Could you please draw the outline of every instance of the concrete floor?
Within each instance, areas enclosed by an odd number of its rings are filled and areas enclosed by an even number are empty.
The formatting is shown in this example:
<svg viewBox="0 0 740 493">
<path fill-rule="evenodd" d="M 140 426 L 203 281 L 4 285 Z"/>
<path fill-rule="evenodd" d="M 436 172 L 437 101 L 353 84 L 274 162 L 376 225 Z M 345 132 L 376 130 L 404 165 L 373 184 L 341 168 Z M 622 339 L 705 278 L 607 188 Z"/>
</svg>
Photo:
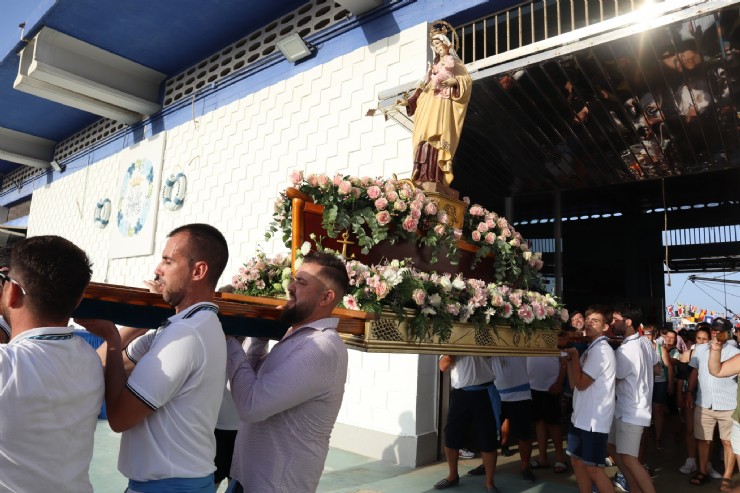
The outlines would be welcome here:
<svg viewBox="0 0 740 493">
<path fill-rule="evenodd" d="M 432 485 L 447 474 L 446 464 L 441 462 L 417 468 L 401 467 L 366 457 L 336 449 L 331 448 L 318 489 L 319 493 L 418 493 L 435 491 Z M 667 433 L 674 428 L 670 421 L 666 426 L 663 450 L 657 451 L 649 442 L 646 454 L 647 461 L 655 470 L 654 480 L 657 492 L 683 493 L 688 491 L 699 493 L 719 490 L 719 480 L 714 480 L 705 486 L 697 487 L 689 485 L 687 476 L 676 471 L 684 460 L 684 440 L 676 441 Z M 550 469 L 534 471 L 538 481 L 533 484 L 524 483 L 519 477 L 518 456 L 508 457 L 499 456 L 495 482 L 502 493 L 577 493 L 577 487 L 571 471 L 565 474 L 556 474 Z M 127 482 L 116 469 L 120 435 L 111 431 L 106 421 L 100 420 L 96 431 L 94 456 L 90 471 L 91 480 L 96 493 L 123 493 Z M 484 492 L 484 478 L 465 476 L 466 472 L 479 464 L 479 459 L 460 460 L 461 482 L 451 492 Z M 554 461 L 554 453 L 551 446 L 549 452 L 550 462 Z M 721 465 L 718 459 L 713 463 L 719 471 Z M 607 473 L 612 476 L 616 468 L 608 468 Z M 714 454 L 719 455 L 719 451 L 715 446 Z M 225 492 L 225 484 L 218 491 Z"/>
</svg>

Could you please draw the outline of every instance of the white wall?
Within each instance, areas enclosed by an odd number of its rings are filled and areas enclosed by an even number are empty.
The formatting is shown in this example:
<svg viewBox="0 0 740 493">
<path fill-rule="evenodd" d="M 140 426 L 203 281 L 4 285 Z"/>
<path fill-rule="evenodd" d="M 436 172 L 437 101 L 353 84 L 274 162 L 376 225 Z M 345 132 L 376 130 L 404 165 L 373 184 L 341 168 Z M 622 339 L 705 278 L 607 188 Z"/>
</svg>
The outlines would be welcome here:
<svg viewBox="0 0 740 493">
<path fill-rule="evenodd" d="M 367 110 L 377 106 L 377 93 L 419 79 L 424 73 L 428 52 L 426 24 L 421 24 L 254 93 L 245 92 L 242 99 L 167 131 L 162 177 L 182 169 L 189 178 L 185 205 L 178 212 L 167 211 L 160 202 L 154 256 L 108 260 L 109 235 L 112 224 L 102 230 L 93 227 L 93 214 L 96 202 L 103 197 L 116 198 L 119 183 L 117 155 L 105 159 L 34 192 L 29 221 L 29 235 L 56 234 L 66 237 L 87 251 L 94 263 L 94 281 L 141 287 L 144 278 L 151 278 L 168 233 L 173 228 L 189 222 L 208 222 L 223 231 L 232 253 L 221 283 L 228 282 L 243 261 L 255 254 L 258 245 L 266 252 L 284 251 L 285 247 L 277 242 L 265 243 L 264 237 L 278 192 L 287 187 L 289 171 L 300 168 L 308 173 L 346 173 L 358 176 L 409 176 L 412 168 L 410 134 L 404 129 L 379 117 L 364 117 Z M 389 448 L 397 437 L 436 436 L 437 420 L 436 362 L 432 356 L 369 354 L 352 351 L 344 404 L 338 419 L 346 432 L 355 427 L 379 433 L 378 448 Z M 368 455 L 392 457 L 350 439 L 343 447 Z M 403 463 L 419 462 L 399 452 L 394 460 Z"/>
</svg>

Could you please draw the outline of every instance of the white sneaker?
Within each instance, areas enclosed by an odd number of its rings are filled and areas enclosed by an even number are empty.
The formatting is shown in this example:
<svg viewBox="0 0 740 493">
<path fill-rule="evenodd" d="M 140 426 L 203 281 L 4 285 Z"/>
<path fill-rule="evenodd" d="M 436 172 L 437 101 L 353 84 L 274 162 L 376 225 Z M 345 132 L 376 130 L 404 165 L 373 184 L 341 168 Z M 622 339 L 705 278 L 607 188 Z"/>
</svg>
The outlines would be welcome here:
<svg viewBox="0 0 740 493">
<path fill-rule="evenodd" d="M 466 449 L 460 449 L 459 452 L 459 458 L 464 459 L 470 459 L 475 457 L 475 453 Z"/>
<path fill-rule="evenodd" d="M 712 466 L 711 462 L 709 462 L 707 468 L 708 474 L 711 478 L 716 479 L 720 479 L 723 477 L 721 473 L 717 472 Z"/>
<path fill-rule="evenodd" d="M 687 458 L 684 464 L 679 469 L 680 472 L 684 474 L 690 474 L 696 471 L 697 470 L 696 459 L 694 458 Z"/>
</svg>

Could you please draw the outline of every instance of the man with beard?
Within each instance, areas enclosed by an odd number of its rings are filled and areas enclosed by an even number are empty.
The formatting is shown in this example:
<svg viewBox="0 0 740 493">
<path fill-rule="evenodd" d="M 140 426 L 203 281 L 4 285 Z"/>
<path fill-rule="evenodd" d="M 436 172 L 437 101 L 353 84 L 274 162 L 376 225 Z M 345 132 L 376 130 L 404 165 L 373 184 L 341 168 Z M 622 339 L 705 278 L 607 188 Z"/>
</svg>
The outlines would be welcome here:
<svg viewBox="0 0 740 493">
<path fill-rule="evenodd" d="M 91 347 L 81 338 L 73 335 L 73 327 L 68 326 L 70 315 L 80 302 L 91 277 L 90 263 L 86 254 L 70 242 L 58 236 L 36 236 L 14 245 L 8 262 L 3 262 L 10 268 L 0 272 L 2 314 L 12 327 L 10 342 L 0 346 L 0 492 L 44 492 L 93 493 L 87 472 L 92 458 L 94 433 L 103 397 L 103 373 L 100 361 Z"/>
<path fill-rule="evenodd" d="M 615 482 L 622 490 L 628 483 L 631 493 L 654 493 L 655 489 L 649 474 L 638 459 L 641 439 L 645 428 L 650 426 L 652 411 L 652 399 L 655 367 L 658 363 L 657 355 L 648 339 L 641 337 L 638 330 L 642 317 L 641 308 L 630 305 L 617 306 L 612 315 L 612 329 L 615 335 L 624 339 L 615 352 L 616 366 L 616 404 L 614 417 L 609 436 L 609 449 L 626 481 L 615 475 Z"/>
<path fill-rule="evenodd" d="M 331 254 L 314 252 L 307 254 L 288 288 L 290 298 L 283 311 L 281 319 L 292 326 L 268 354 L 266 340 L 252 338 L 246 354 L 236 339 L 230 338 L 227 342 L 228 353 L 227 374 L 231 384 L 232 395 L 242 421 L 237 437 L 232 464 L 230 492 L 315 492 L 328 451 L 330 435 L 342 404 L 348 359 L 347 349 L 336 331 L 338 320 L 329 316 L 347 291 L 349 282 L 344 262 Z"/>
<path fill-rule="evenodd" d="M 216 306 L 212 301 L 217 282 L 228 260 L 228 247 L 222 234 L 214 227 L 204 224 L 188 224 L 172 231 L 165 246 L 160 263 L 156 270 L 163 298 L 177 312 L 158 329 L 149 331 L 126 345 L 138 331 L 131 329 L 118 331 L 112 322 L 100 320 L 76 320 L 80 324 L 107 341 L 98 351 L 105 367 L 106 405 L 108 420 L 113 431 L 122 432 L 118 468 L 129 480 L 127 492 L 174 491 L 185 493 L 214 492 L 214 458 L 216 450 L 214 432 L 223 394 L 226 360 L 226 345 Z"/>
</svg>

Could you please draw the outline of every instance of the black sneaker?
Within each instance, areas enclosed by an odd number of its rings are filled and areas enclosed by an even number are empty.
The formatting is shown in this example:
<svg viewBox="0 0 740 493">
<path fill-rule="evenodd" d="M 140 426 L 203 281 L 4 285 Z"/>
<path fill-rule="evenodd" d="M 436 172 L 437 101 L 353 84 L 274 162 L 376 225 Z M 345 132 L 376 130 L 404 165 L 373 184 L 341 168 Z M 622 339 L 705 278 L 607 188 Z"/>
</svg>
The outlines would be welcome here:
<svg viewBox="0 0 740 493">
<path fill-rule="evenodd" d="M 476 476 L 485 475 L 485 468 L 483 464 L 480 464 L 480 465 L 470 470 L 467 474 L 470 475 Z"/>
</svg>

